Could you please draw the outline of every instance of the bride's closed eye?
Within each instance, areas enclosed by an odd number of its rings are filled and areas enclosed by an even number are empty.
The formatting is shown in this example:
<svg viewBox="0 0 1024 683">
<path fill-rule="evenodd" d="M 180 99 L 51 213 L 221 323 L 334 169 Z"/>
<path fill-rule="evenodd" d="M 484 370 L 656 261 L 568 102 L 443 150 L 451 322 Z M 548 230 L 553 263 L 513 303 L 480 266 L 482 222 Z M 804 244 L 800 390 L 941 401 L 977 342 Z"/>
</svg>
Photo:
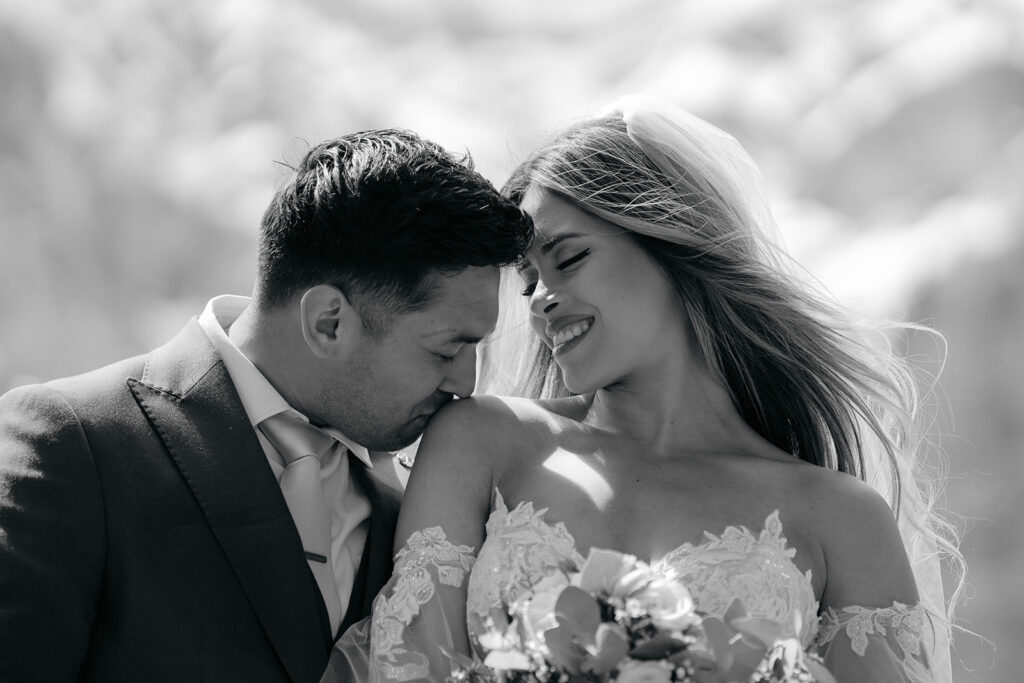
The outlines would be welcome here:
<svg viewBox="0 0 1024 683">
<path fill-rule="evenodd" d="M 590 253 L 590 248 L 585 248 L 564 260 L 556 263 L 556 270 L 563 271 L 570 268 L 585 259 Z M 521 295 L 527 297 L 532 296 L 536 289 L 537 281 L 535 281 L 527 284 L 521 292 Z"/>
<path fill-rule="evenodd" d="M 590 252 L 590 248 L 586 248 L 566 259 L 558 263 L 556 267 L 559 270 L 564 270 L 581 261 L 588 256 Z"/>
</svg>

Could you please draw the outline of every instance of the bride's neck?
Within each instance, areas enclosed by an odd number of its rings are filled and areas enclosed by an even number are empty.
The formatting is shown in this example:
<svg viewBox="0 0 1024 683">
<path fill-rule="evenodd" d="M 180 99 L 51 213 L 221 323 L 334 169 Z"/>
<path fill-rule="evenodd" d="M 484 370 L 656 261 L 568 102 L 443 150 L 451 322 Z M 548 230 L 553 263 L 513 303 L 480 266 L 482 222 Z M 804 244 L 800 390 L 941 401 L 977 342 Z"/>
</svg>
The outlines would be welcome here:
<svg viewBox="0 0 1024 683">
<path fill-rule="evenodd" d="M 652 373 L 644 377 L 634 377 L 597 391 L 592 398 L 585 421 L 588 425 L 629 439 L 652 455 L 675 457 L 698 452 L 743 450 L 754 433 L 739 415 L 726 388 L 713 377 L 702 360 L 694 360 L 673 371 Z"/>
</svg>

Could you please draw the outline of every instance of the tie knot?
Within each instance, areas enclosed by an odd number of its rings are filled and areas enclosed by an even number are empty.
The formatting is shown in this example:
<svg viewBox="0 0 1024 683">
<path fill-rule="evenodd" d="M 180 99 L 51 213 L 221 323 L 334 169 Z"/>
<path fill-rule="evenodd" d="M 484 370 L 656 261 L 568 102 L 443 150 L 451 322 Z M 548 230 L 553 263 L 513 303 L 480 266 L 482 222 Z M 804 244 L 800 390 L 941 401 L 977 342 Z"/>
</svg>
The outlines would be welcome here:
<svg viewBox="0 0 1024 683">
<path fill-rule="evenodd" d="M 281 455 L 286 465 L 290 465 L 294 461 L 305 456 L 312 455 L 319 459 L 324 455 L 337 443 L 336 439 L 322 430 L 296 417 L 280 413 L 259 422 L 259 429 Z"/>
</svg>

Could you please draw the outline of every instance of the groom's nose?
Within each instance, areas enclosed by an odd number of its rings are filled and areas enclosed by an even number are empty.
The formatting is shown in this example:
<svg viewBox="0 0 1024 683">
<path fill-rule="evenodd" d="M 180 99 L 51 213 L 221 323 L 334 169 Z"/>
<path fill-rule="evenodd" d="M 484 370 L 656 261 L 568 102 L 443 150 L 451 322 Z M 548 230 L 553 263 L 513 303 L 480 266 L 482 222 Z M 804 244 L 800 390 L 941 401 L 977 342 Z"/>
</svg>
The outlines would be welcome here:
<svg viewBox="0 0 1024 683">
<path fill-rule="evenodd" d="M 460 398 L 468 397 L 472 394 L 475 387 L 476 375 L 476 345 L 466 345 L 456 357 L 448 366 L 447 371 L 439 388 L 440 390 L 454 395 Z"/>
</svg>

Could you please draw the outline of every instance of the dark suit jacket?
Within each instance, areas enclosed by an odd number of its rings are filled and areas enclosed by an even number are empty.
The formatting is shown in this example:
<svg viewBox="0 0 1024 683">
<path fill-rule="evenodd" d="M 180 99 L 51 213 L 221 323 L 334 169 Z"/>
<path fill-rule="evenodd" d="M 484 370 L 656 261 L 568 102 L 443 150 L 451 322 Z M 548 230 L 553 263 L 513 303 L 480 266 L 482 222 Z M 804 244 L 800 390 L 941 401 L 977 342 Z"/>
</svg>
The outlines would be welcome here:
<svg viewBox="0 0 1024 683">
<path fill-rule="evenodd" d="M 13 390 L 0 399 L 0 681 L 319 681 L 332 643 L 325 610 L 285 502 L 224 365 L 194 319 L 176 338 L 154 352 L 83 375 Z M 353 471 L 370 497 L 373 511 L 367 545 L 344 626 L 367 614 L 374 595 L 390 575 L 393 534 L 401 490 L 391 462 L 380 457 L 371 471 L 353 460 Z"/>
</svg>

